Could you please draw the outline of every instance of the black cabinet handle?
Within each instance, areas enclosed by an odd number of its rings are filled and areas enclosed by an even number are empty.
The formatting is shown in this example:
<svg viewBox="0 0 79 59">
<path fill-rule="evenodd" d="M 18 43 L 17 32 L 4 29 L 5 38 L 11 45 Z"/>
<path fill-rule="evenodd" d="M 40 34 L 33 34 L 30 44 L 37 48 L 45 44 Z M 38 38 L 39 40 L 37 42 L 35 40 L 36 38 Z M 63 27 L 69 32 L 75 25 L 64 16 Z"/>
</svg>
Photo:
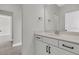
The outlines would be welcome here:
<svg viewBox="0 0 79 59">
<path fill-rule="evenodd" d="M 46 46 L 46 52 L 48 52 L 48 46 Z"/>
<path fill-rule="evenodd" d="M 62 46 L 72 49 L 74 49 L 74 47 L 70 47 L 65 45 L 66 44 L 62 44 Z"/>
<path fill-rule="evenodd" d="M 49 54 L 51 54 L 51 50 L 50 52 L 51 47 L 49 45 Z"/>
<path fill-rule="evenodd" d="M 50 52 L 51 47 L 50 46 L 46 46 L 46 52 L 49 54 L 51 54 L 51 50 Z"/>
<path fill-rule="evenodd" d="M 40 37 L 35 37 L 38 39 L 40 39 Z"/>
</svg>

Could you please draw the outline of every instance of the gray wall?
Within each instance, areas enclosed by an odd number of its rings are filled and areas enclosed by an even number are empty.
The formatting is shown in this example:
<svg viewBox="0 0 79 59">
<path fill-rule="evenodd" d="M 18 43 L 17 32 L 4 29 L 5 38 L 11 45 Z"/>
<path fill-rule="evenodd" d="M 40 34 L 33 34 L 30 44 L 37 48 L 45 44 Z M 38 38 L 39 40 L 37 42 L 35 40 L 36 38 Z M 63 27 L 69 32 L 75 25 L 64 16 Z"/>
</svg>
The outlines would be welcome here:
<svg viewBox="0 0 79 59">
<path fill-rule="evenodd" d="M 33 3 L 33 5 L 31 4 L 29 5 L 23 5 L 23 54 L 28 54 L 26 55 L 30 54 L 34 54 L 34 44 L 33 46 L 34 42 L 34 32 L 39 31 L 44 31 L 44 6 L 43 5 L 39 5 L 38 3 L 38 5 L 34 5 Z M 41 18 L 39 21 L 38 17 L 42 17 Z"/>
<path fill-rule="evenodd" d="M 12 12 L 13 14 L 13 21 L 12 19 L 13 23 L 13 38 L 14 44 L 21 43 L 22 37 L 22 31 L 21 33 L 22 29 L 21 31 L 22 27 L 21 28 L 22 24 L 22 19 L 21 6 L 20 5 L 16 5 L 15 3 L 15 5 L 9 4 L 0 4 L 0 10 L 9 11 L 7 12 Z"/>
<path fill-rule="evenodd" d="M 60 7 L 60 28 L 61 26 L 60 30 L 63 31 L 65 30 L 65 13 L 69 12 L 73 12 L 74 11 L 79 10 L 79 4 L 65 4 L 64 6 Z"/>
</svg>

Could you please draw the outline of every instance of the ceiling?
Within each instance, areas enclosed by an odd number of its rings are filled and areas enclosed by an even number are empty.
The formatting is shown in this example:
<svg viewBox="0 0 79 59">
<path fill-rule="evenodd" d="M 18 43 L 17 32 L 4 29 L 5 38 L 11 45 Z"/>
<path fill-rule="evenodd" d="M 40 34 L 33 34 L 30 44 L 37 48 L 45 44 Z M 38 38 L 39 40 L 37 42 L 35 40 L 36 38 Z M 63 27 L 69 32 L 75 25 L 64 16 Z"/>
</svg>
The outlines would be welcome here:
<svg viewBox="0 0 79 59">
<path fill-rule="evenodd" d="M 57 4 L 58 7 L 60 7 L 64 6 L 64 4 Z"/>
</svg>

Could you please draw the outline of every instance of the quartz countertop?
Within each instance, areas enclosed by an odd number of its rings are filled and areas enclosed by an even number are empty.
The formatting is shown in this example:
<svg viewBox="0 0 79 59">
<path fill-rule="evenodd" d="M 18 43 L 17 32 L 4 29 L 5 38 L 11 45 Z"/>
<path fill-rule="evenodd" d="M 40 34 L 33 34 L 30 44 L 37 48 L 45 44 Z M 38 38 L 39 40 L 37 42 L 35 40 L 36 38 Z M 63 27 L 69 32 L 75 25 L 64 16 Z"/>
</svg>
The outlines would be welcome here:
<svg viewBox="0 0 79 59">
<path fill-rule="evenodd" d="M 47 37 L 59 39 L 57 40 L 63 40 L 71 42 L 78 43 L 79 45 L 79 35 L 75 35 L 65 34 L 55 34 L 52 32 L 35 32 L 35 34 Z"/>
</svg>

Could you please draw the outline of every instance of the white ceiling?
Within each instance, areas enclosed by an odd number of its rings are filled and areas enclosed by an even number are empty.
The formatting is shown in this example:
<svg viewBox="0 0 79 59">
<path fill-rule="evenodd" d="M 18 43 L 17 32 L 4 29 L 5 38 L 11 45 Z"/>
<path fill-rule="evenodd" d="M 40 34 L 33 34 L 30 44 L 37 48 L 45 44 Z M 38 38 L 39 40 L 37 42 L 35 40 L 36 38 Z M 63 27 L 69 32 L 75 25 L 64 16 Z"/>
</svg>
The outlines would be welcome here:
<svg viewBox="0 0 79 59">
<path fill-rule="evenodd" d="M 64 4 L 57 4 L 58 7 L 60 7 L 64 6 Z"/>
</svg>

